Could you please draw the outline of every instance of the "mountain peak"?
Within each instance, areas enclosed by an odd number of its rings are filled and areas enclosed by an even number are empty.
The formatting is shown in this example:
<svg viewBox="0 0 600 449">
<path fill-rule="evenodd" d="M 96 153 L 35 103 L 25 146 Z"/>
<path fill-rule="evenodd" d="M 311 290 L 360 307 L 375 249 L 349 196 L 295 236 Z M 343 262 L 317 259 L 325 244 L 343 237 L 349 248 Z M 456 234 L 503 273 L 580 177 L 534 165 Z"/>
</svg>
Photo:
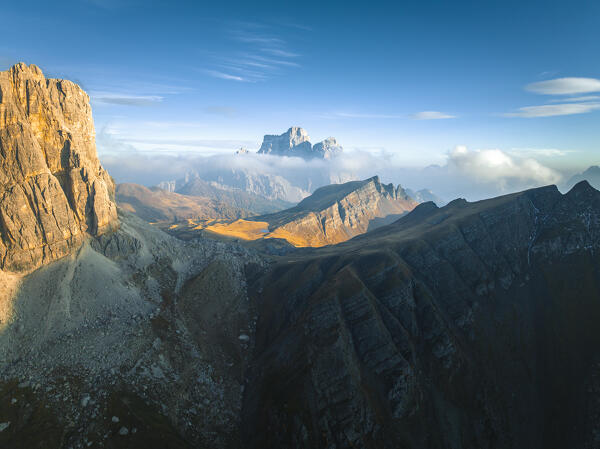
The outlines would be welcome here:
<svg viewBox="0 0 600 449">
<path fill-rule="evenodd" d="M 97 158 L 94 126 L 88 96 L 75 84 L 67 81 L 45 78 L 38 66 L 19 63 L 0 73 L 0 146 L 4 150 L 0 157 L 0 269 L 11 271 L 28 271 L 46 262 L 66 255 L 82 241 L 86 234 L 98 235 L 117 227 L 117 215 L 114 200 L 114 183 Z"/>
<path fill-rule="evenodd" d="M 318 143 L 313 146 L 310 141 L 310 137 L 306 130 L 300 127 L 293 126 L 281 135 L 265 135 L 261 146 L 257 153 L 262 154 L 268 154 L 280 156 L 300 157 L 306 159 L 318 158 L 325 159 L 329 159 L 341 153 L 344 150 L 334 137 L 330 137 Z"/>
</svg>

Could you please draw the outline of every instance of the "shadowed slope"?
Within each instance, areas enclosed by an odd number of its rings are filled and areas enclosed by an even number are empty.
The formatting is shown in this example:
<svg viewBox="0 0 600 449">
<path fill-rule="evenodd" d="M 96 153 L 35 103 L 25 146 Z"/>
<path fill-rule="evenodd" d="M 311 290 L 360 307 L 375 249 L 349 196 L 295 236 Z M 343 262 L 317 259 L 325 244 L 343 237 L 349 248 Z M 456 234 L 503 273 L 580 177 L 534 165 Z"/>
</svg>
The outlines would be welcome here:
<svg viewBox="0 0 600 449">
<path fill-rule="evenodd" d="M 600 332 L 597 325 L 600 319 L 600 193 L 581 182 L 564 196 L 551 186 L 475 203 L 457 200 L 440 209 L 431 203 L 423 204 L 395 223 L 336 246 L 290 255 L 254 284 L 255 298 L 262 312 L 257 329 L 256 354 L 245 402 L 245 434 L 250 447 L 420 448 L 425 447 L 480 448 L 583 448 L 596 446 L 600 408 Z"/>
</svg>

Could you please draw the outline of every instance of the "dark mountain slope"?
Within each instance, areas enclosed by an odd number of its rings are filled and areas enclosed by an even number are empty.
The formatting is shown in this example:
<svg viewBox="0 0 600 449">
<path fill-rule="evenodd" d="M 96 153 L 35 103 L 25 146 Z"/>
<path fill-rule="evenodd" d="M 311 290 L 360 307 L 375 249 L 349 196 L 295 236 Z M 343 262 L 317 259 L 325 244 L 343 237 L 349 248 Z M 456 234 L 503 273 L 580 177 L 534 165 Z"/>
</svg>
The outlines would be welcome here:
<svg viewBox="0 0 600 449">
<path fill-rule="evenodd" d="M 581 182 L 563 197 L 553 186 L 474 203 L 457 200 L 440 209 L 428 202 L 395 223 L 335 247 L 305 251 L 275 265 L 267 276 L 254 280 L 254 297 L 262 311 L 258 325 L 254 367 L 248 379 L 244 410 L 245 435 L 250 447 L 483 448 L 581 448 L 598 446 L 600 406 L 600 282 L 600 193 Z"/>
</svg>

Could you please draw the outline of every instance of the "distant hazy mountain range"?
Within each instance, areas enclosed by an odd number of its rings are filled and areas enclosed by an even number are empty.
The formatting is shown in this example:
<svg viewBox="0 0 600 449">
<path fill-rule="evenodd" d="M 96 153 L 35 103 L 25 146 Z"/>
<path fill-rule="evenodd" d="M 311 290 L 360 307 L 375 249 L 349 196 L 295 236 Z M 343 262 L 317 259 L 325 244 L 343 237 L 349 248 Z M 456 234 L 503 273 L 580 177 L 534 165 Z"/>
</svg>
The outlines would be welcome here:
<svg viewBox="0 0 600 449">
<path fill-rule="evenodd" d="M 237 207 L 231 203 L 243 203 L 242 198 L 248 199 L 250 195 L 243 192 L 224 192 L 219 195 L 215 194 L 216 190 L 207 189 L 206 194 L 201 196 L 185 195 L 167 191 L 157 187 L 149 188 L 137 184 L 125 183 L 117 185 L 116 192 L 116 200 L 120 207 L 135 214 L 147 222 L 175 222 L 190 219 L 212 219 L 216 218 L 233 219 L 248 217 L 255 214 L 248 210 Z M 249 200 L 246 204 L 251 205 Z"/>
<path fill-rule="evenodd" d="M 568 190 L 578 183 L 584 180 L 588 181 L 591 185 L 597 189 L 600 189 L 600 166 L 591 166 L 583 172 L 573 176 L 567 181 L 563 187 L 564 190 Z"/>
<path fill-rule="evenodd" d="M 331 184 L 340 184 L 345 182 L 358 180 L 356 175 L 332 170 L 330 165 L 335 157 L 343 153 L 343 147 L 332 137 L 312 145 L 308 134 L 303 128 L 292 127 L 280 135 L 265 135 L 261 147 L 256 153 L 243 148 L 236 151 L 234 161 L 228 160 L 192 169 L 178 179 L 160 182 L 157 187 L 173 192 L 192 195 L 200 195 L 197 185 L 201 180 L 220 190 L 237 189 L 273 201 L 276 208 L 282 205 L 276 201 L 296 204 L 319 188 Z M 272 167 L 260 161 L 260 155 L 276 156 L 274 158 L 295 157 L 316 163 L 314 170 L 306 169 L 306 162 L 301 163 L 302 169 L 296 171 L 294 163 L 284 164 L 285 169 L 274 172 Z M 417 202 L 433 201 L 442 206 L 443 201 L 432 192 L 425 189 L 416 192 L 406 188 L 406 193 Z"/>
</svg>

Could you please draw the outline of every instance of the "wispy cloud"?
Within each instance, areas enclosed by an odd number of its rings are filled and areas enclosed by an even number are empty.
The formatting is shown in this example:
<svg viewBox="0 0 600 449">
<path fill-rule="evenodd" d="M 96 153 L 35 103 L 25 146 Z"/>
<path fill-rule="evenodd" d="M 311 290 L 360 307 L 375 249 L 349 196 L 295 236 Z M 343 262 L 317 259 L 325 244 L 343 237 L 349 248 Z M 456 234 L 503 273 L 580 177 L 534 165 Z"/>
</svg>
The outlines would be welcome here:
<svg viewBox="0 0 600 449">
<path fill-rule="evenodd" d="M 600 80 L 593 78 L 570 77 L 566 78 L 560 78 L 532 83 L 525 86 L 525 90 L 543 95 L 552 95 L 560 97 L 551 99 L 547 102 L 557 104 L 550 104 L 521 107 L 515 111 L 502 114 L 506 117 L 535 118 L 585 114 L 600 109 L 600 95 L 585 95 L 573 96 L 573 95 L 589 93 L 600 92 Z"/>
<path fill-rule="evenodd" d="M 355 119 L 401 119 L 407 117 L 403 115 L 389 114 L 363 113 L 348 112 L 333 112 L 329 113 L 323 114 L 319 117 L 329 119 L 346 118 Z"/>
<path fill-rule="evenodd" d="M 553 99 L 549 101 L 553 103 L 576 102 L 583 102 L 596 101 L 600 101 L 600 96 L 594 95 L 589 95 L 591 96 L 569 97 L 567 98 Z"/>
<path fill-rule="evenodd" d="M 456 116 L 437 111 L 422 111 L 409 116 L 413 119 L 418 120 L 432 120 L 447 119 L 451 119 L 456 118 Z"/>
<path fill-rule="evenodd" d="M 290 48 L 288 41 L 280 36 L 279 29 L 265 24 L 246 22 L 235 22 L 234 26 L 229 26 L 227 34 L 231 50 L 214 55 L 212 66 L 202 70 L 205 74 L 218 78 L 231 81 L 260 82 L 276 76 L 280 76 L 288 69 L 301 67 L 299 59 L 301 55 Z"/>
<path fill-rule="evenodd" d="M 512 155 L 516 155 L 521 157 L 525 156 L 550 158 L 557 157 L 564 157 L 570 154 L 578 152 L 575 150 L 567 150 L 552 148 L 514 148 L 506 151 Z"/>
<path fill-rule="evenodd" d="M 549 95 L 568 95 L 589 93 L 596 92 L 600 92 L 600 80 L 592 78 L 568 77 L 566 78 L 560 78 L 532 83 L 526 86 L 527 90 L 540 94 Z"/>
<path fill-rule="evenodd" d="M 98 92 L 91 92 L 90 97 L 94 103 L 129 106 L 152 106 L 163 101 L 164 97 L 156 95 L 132 95 L 116 93 Z"/>
<path fill-rule="evenodd" d="M 215 70 L 204 70 L 205 73 L 213 77 L 226 80 L 232 80 L 242 82 L 247 82 L 251 80 L 241 76 L 223 72 Z"/>
<path fill-rule="evenodd" d="M 300 56 L 298 53 L 296 53 L 276 48 L 263 48 L 262 51 L 266 53 L 273 54 L 271 55 L 289 58 L 294 58 Z"/>
<path fill-rule="evenodd" d="M 407 114 L 389 114 L 371 113 L 351 112 L 337 111 L 324 114 L 321 115 L 322 118 L 331 119 L 341 118 L 358 119 L 405 119 L 409 118 L 415 120 L 425 120 L 448 119 L 456 118 L 456 116 L 436 111 L 424 111 L 413 114 L 405 115 Z"/>
<path fill-rule="evenodd" d="M 581 114 L 588 113 L 600 109 L 600 103 L 566 103 L 562 104 L 558 104 L 534 106 L 523 107 L 518 109 L 517 111 L 504 114 L 507 117 L 536 118 L 539 117 L 546 117 L 570 115 Z"/>
</svg>

